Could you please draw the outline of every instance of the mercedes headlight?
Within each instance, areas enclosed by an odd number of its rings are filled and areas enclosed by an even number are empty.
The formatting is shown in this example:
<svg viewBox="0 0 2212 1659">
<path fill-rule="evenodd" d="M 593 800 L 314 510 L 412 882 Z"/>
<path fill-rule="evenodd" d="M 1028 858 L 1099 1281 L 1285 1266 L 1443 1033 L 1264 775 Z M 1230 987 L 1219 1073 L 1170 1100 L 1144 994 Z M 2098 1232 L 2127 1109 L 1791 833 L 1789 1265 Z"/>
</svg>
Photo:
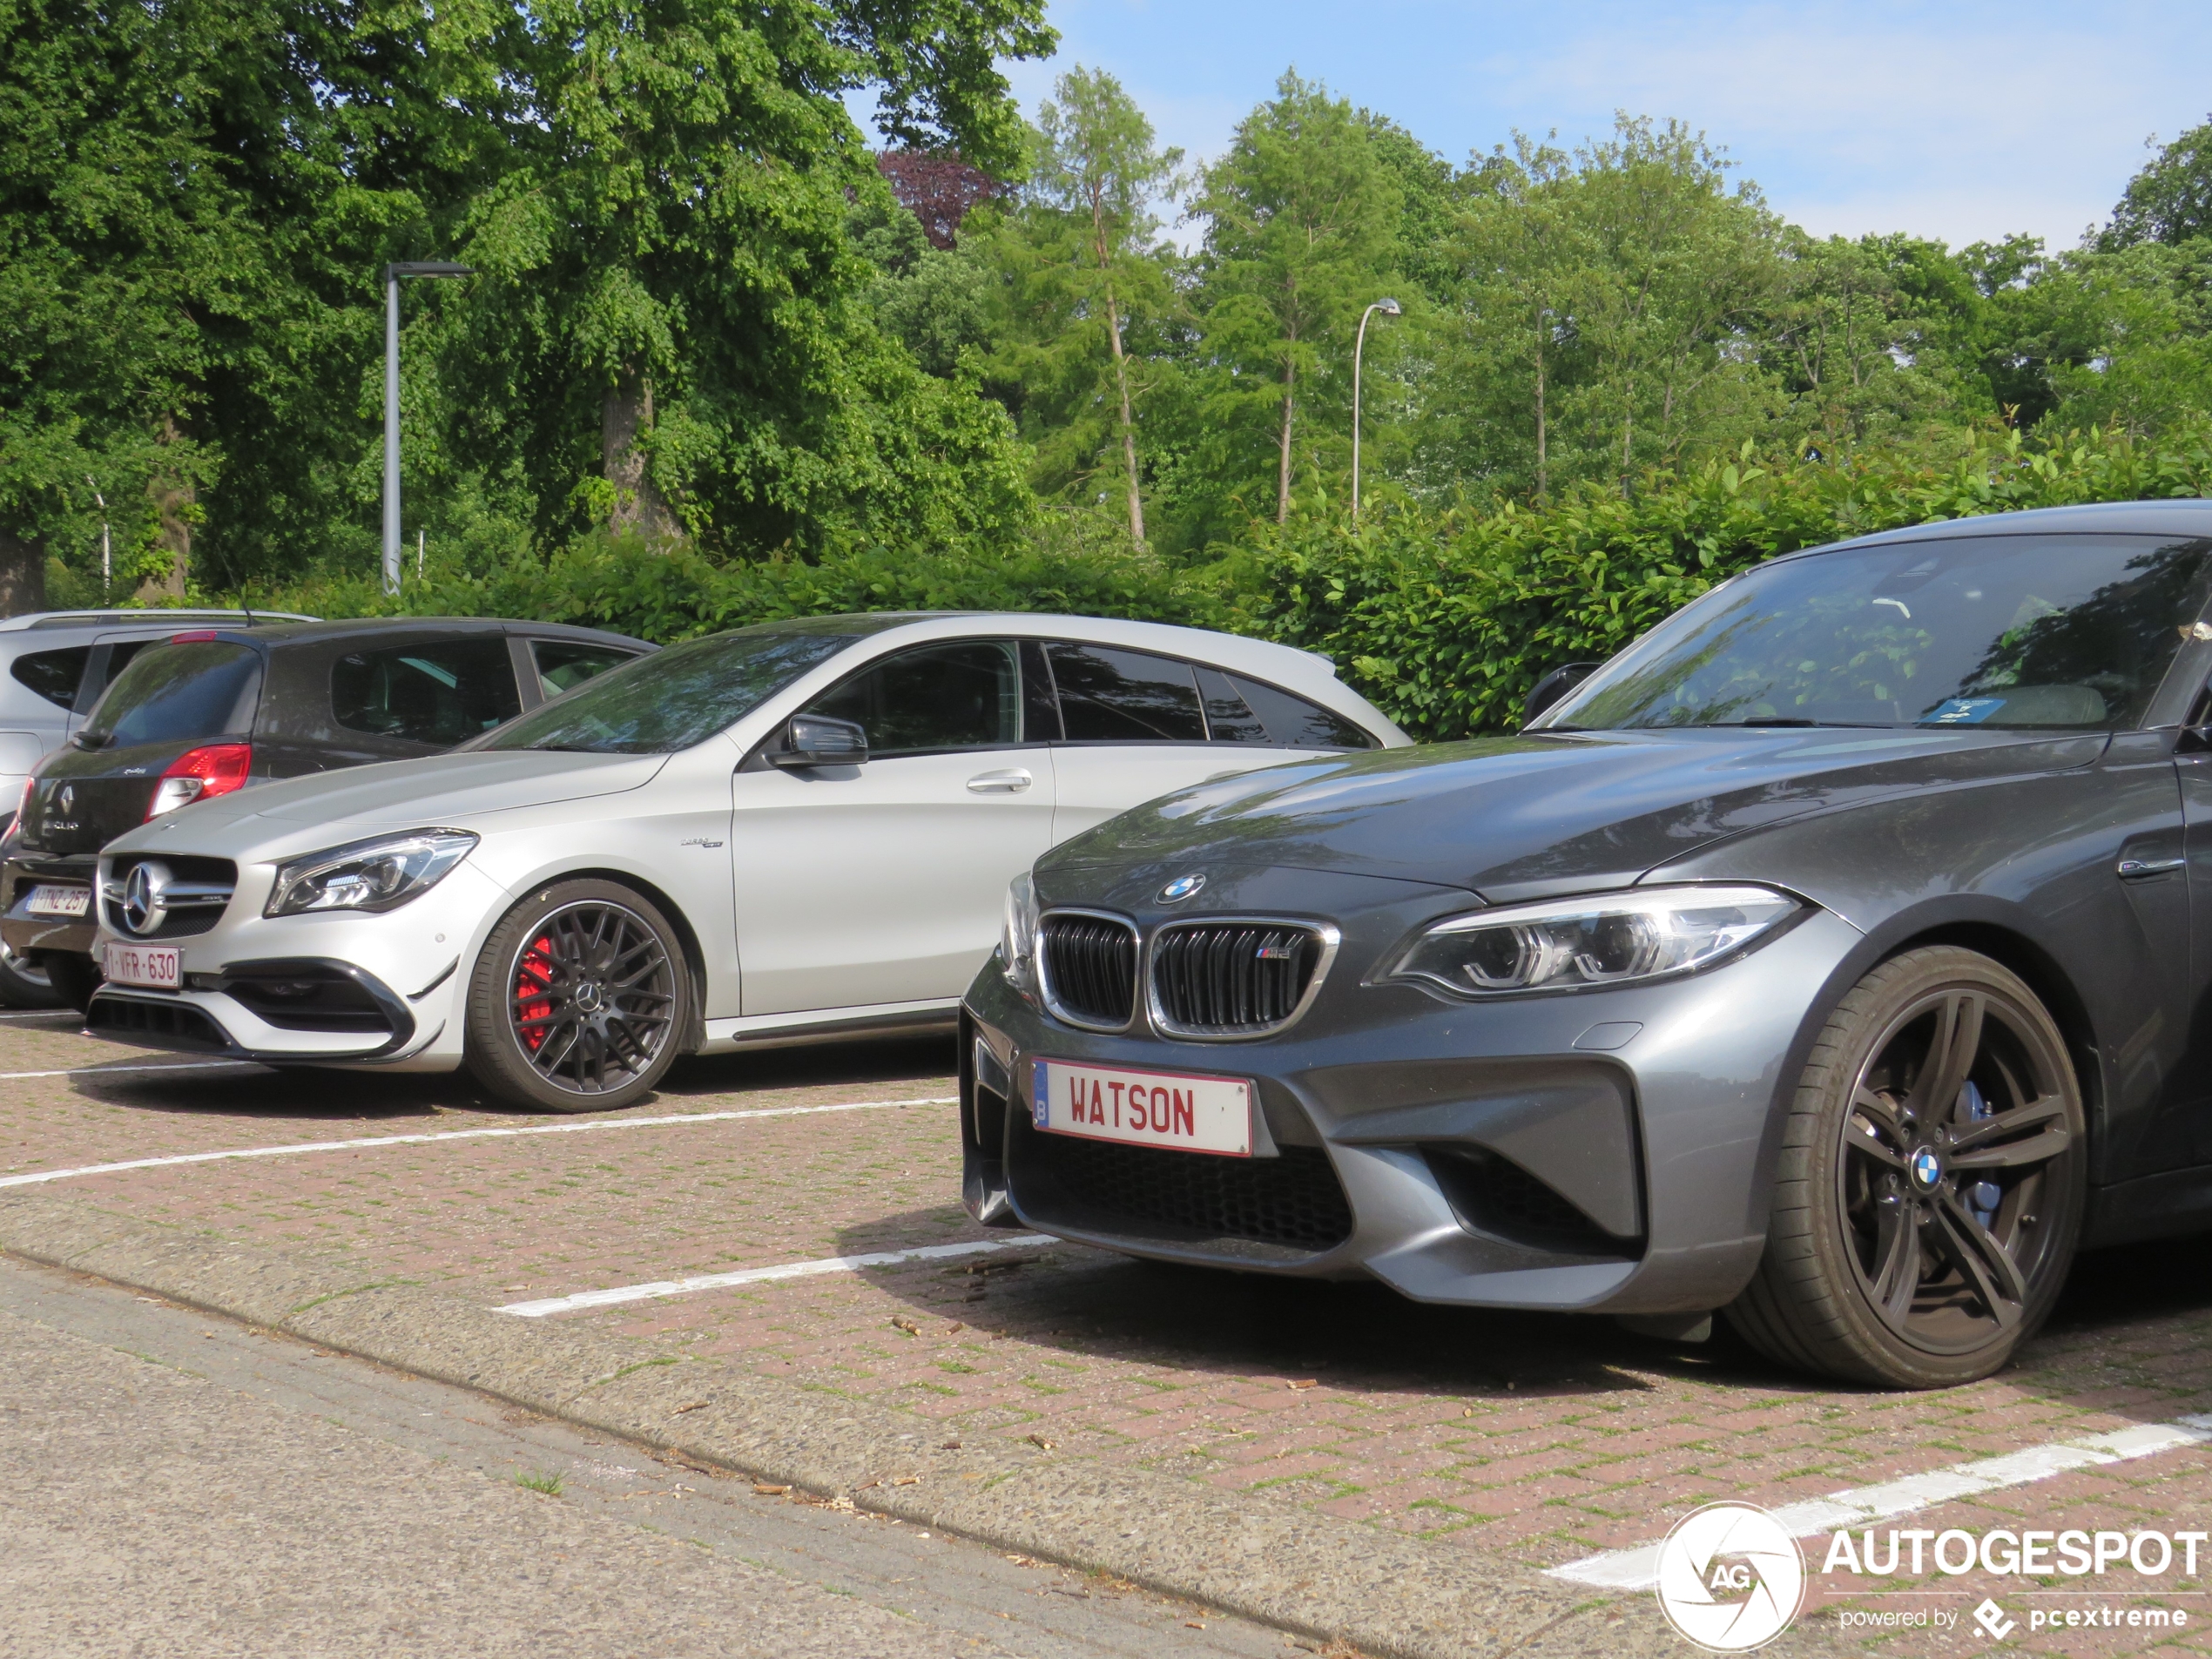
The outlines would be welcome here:
<svg viewBox="0 0 2212 1659">
<path fill-rule="evenodd" d="M 1024 873 L 1013 879 L 1006 895 L 999 951 L 1005 978 L 1026 1000 L 1035 1001 L 1037 984 L 1033 955 L 1039 926 L 1039 914 L 1030 874 Z"/>
<path fill-rule="evenodd" d="M 1593 894 L 1496 908 L 1449 918 L 1427 927 L 1379 978 L 1420 982 L 1461 997 L 1588 988 L 1642 981 L 1695 970 L 1721 959 L 1769 934 L 1804 908 L 1797 900 L 1767 888 L 1747 886 L 1684 886 Z"/>
<path fill-rule="evenodd" d="M 337 910 L 385 912 L 404 905 L 432 887 L 473 849 L 480 838 L 470 832 L 432 828 L 381 837 L 331 848 L 280 865 L 263 914 L 269 917 Z"/>
</svg>

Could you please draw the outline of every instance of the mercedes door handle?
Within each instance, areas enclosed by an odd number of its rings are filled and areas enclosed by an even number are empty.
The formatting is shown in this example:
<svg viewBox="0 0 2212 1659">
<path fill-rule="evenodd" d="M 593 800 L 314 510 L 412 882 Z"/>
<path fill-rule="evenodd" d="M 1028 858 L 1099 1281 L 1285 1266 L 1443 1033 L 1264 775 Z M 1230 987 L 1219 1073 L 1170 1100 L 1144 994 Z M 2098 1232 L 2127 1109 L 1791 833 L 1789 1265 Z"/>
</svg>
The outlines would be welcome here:
<svg viewBox="0 0 2212 1659">
<path fill-rule="evenodd" d="M 966 787 L 970 792 L 980 794 L 1016 793 L 1027 790 L 1033 782 L 1032 775 L 1026 770 L 1015 768 L 978 774 L 967 781 Z"/>
<path fill-rule="evenodd" d="M 2150 879 L 2182 869 L 2186 864 L 2185 857 L 2175 857 L 2168 859 L 2151 860 L 2128 858 L 2121 860 L 2116 867 L 2115 873 L 2123 880 L 2139 880 Z"/>
</svg>

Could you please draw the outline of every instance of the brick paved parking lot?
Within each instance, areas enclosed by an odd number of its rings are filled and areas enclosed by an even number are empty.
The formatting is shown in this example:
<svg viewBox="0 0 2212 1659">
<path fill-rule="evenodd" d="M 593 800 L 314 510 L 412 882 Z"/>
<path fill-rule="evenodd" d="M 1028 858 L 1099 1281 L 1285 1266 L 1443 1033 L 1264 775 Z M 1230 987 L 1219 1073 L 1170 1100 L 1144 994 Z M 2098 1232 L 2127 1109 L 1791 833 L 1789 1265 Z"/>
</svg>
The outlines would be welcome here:
<svg viewBox="0 0 2212 1659">
<path fill-rule="evenodd" d="M 1631 1336 L 1608 1322 L 1418 1307 L 1377 1286 L 1308 1285 L 1158 1267 L 974 1228 L 959 1207 L 950 1043 L 858 1045 L 686 1062 L 656 1099 L 616 1119 L 539 1118 L 488 1107 L 465 1079 L 279 1073 L 142 1054 L 83 1036 L 59 1016 L 0 1021 L 0 1181 L 165 1224 L 212 1231 L 496 1306 L 844 1257 L 974 1243 L 997 1247 L 550 1313 L 558 1322 L 685 1343 L 736 1364 L 907 1412 L 945 1440 L 1003 1436 L 1238 1491 L 1269 1487 L 1328 1514 L 1549 1568 L 1652 1542 L 1690 1507 L 1731 1496 L 1773 1507 L 2040 1447 L 2212 1413 L 2212 1242 L 2191 1241 L 2086 1260 L 2058 1317 L 2013 1372 L 1950 1393 L 1898 1396 L 1824 1386 L 1772 1370 L 1727 1343 L 1675 1346 Z M 2185 1443 L 1873 1523 L 1931 1530 L 2028 1526 L 2212 1532 L 2212 1447 Z M 1850 1581 L 1858 1610 L 1966 1609 L 1994 1587 L 2020 1622 L 2007 1646 L 2099 1655 L 2212 1647 L 2212 1546 L 2199 1573 L 2046 1581 L 2051 1608 L 2094 1602 L 2191 1610 L 2187 1629 L 2030 1631 L 2019 1588 L 1925 1572 Z M 371 1145 L 45 1177 L 108 1163 L 366 1139 Z M 1987 1645 L 1969 1621 L 1945 1642 L 1913 1630 L 1879 1638 L 1889 1652 Z M 1826 1533 L 1806 1546 L 1818 1568 Z"/>
</svg>

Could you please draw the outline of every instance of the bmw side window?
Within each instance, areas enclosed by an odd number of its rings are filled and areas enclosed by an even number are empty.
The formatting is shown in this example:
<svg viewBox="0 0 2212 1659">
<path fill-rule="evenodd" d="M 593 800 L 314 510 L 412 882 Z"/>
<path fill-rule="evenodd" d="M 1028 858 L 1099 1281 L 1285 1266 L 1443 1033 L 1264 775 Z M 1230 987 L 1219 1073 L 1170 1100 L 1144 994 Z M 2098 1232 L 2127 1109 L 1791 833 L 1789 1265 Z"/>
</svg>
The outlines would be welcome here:
<svg viewBox="0 0 2212 1659">
<path fill-rule="evenodd" d="M 1379 745 L 1373 736 L 1345 717 L 1277 688 L 1238 676 L 1230 676 L 1230 682 L 1268 731 L 1270 739 L 1278 746 L 1314 749 L 1370 749 Z"/>
<path fill-rule="evenodd" d="M 878 757 L 1008 746 L 1023 742 L 1023 695 L 1017 648 L 1008 641 L 965 641 L 908 650 L 873 664 L 818 700 L 806 711 L 856 722 L 867 731 L 870 753 Z"/>
<path fill-rule="evenodd" d="M 28 654 L 17 658 L 10 667 L 12 677 L 46 701 L 65 710 L 74 710 L 91 648 L 76 647 Z"/>
<path fill-rule="evenodd" d="M 550 700 L 621 664 L 631 660 L 635 653 L 612 647 L 572 642 L 540 640 L 532 642 L 532 658 L 543 697 Z"/>
<path fill-rule="evenodd" d="M 331 685 L 332 713 L 338 725 L 352 732 L 439 747 L 449 746 L 509 719 L 520 711 L 512 663 L 504 637 L 492 637 L 413 644 L 349 653 L 334 664 Z"/>
<path fill-rule="evenodd" d="M 1204 742 L 1208 732 L 1191 664 L 1177 659 L 1109 647 L 1055 643 L 1049 649 L 1067 742 Z"/>
</svg>

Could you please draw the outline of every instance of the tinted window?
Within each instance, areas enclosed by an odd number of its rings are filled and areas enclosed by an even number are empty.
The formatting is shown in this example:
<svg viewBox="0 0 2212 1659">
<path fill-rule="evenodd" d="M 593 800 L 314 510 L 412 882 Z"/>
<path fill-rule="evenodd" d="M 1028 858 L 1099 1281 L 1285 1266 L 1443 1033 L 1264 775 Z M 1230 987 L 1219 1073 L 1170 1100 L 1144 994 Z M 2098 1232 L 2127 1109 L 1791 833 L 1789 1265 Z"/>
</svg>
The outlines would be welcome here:
<svg viewBox="0 0 2212 1659">
<path fill-rule="evenodd" d="M 339 725 L 354 732 L 442 747 L 454 745 L 514 717 L 520 711 L 506 639 L 496 637 L 412 644 L 353 652 L 339 659 L 331 671 L 332 715 Z"/>
<path fill-rule="evenodd" d="M 1196 671 L 1203 698 L 1210 738 L 1213 742 L 1267 745 L 1271 741 L 1267 729 L 1227 675 L 1217 670 L 1200 665 Z"/>
<path fill-rule="evenodd" d="M 10 668 L 13 678 L 47 701 L 65 710 L 73 709 L 91 648 L 77 647 L 29 654 L 17 658 Z"/>
<path fill-rule="evenodd" d="M 1191 665 L 1176 659 L 1101 646 L 1053 644 L 1049 651 L 1068 741 L 1204 741 L 1206 732 Z"/>
<path fill-rule="evenodd" d="M 1994 536 L 1918 542 L 1822 554 L 1756 569 L 1685 609 L 1577 688 L 1542 725 L 1587 728 L 1801 725 L 2128 728 L 2136 724 L 2205 604 L 2212 577 L 2212 542 L 2161 545 L 2141 536 Z"/>
<path fill-rule="evenodd" d="M 867 732 L 873 754 L 999 746 L 1022 742 L 1022 687 L 1015 647 L 1008 642 L 961 642 L 901 652 L 865 671 L 813 705 L 809 711 L 859 722 Z"/>
<path fill-rule="evenodd" d="M 609 646 L 570 642 L 536 641 L 530 646 L 543 695 L 548 698 L 556 697 L 610 669 L 631 659 L 637 653 Z"/>
<path fill-rule="evenodd" d="M 1379 746 L 1376 738 L 1345 717 L 1278 689 L 1240 677 L 1230 677 L 1238 691 L 1264 724 L 1274 744 L 1285 747 L 1366 749 Z"/>
<path fill-rule="evenodd" d="M 212 641 L 160 645 L 142 651 L 109 686 L 94 707 L 83 738 L 91 746 L 189 742 L 227 735 L 244 736 L 253 732 L 261 680 L 261 658 L 251 648 L 226 642 Z"/>
<path fill-rule="evenodd" d="M 723 731 L 810 668 L 857 643 L 857 632 L 780 631 L 770 628 L 743 630 L 678 644 L 610 671 L 556 703 L 546 705 L 485 737 L 480 747 L 495 750 L 533 748 L 622 753 L 669 752 L 692 746 Z"/>
</svg>

